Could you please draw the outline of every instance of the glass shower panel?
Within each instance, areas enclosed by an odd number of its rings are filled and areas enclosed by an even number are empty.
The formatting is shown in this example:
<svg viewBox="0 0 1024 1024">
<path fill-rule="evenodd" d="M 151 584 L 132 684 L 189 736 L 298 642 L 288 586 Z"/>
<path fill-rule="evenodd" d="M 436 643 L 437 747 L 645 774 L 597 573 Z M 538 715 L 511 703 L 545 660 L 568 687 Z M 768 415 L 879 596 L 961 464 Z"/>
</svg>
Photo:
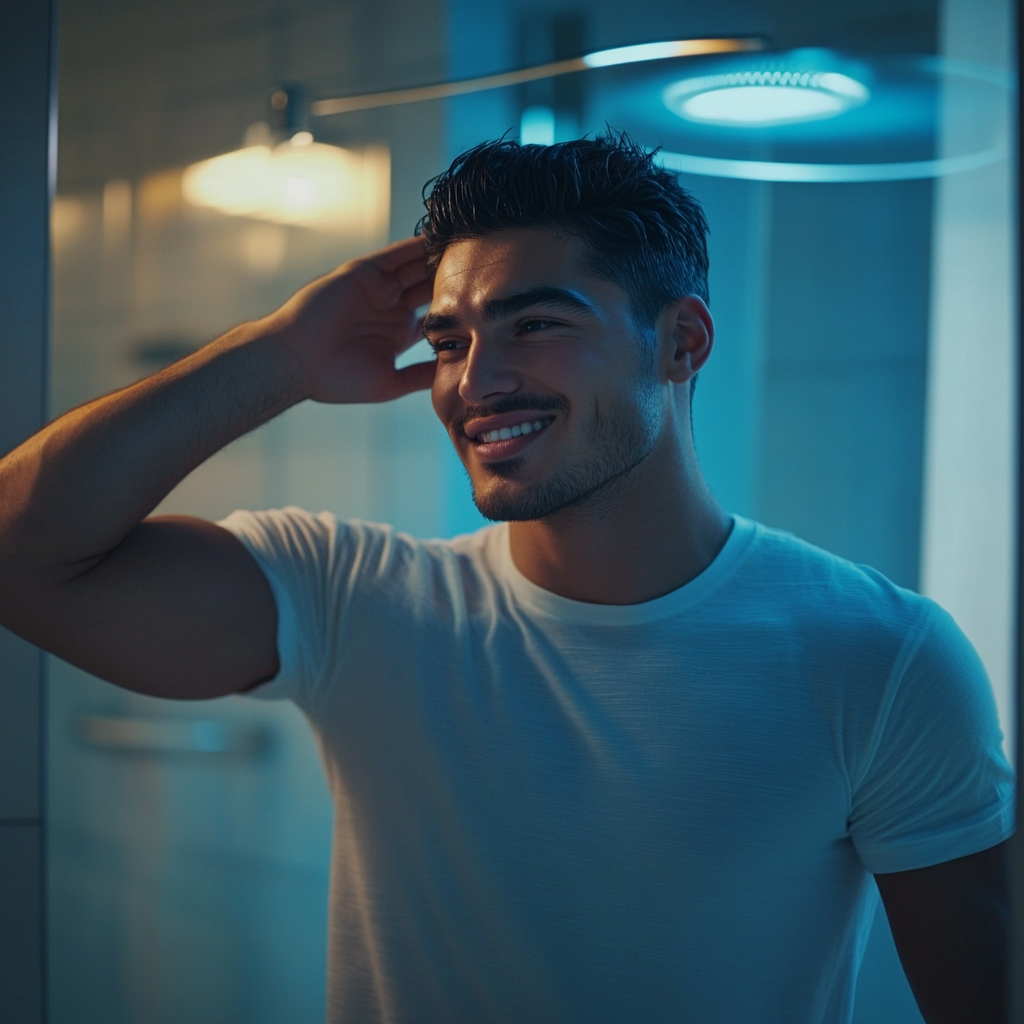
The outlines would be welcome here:
<svg viewBox="0 0 1024 1024">
<path fill-rule="evenodd" d="M 154 372 L 241 321 L 267 314 L 303 284 L 345 261 L 413 231 L 422 183 L 444 167 L 444 109 L 439 103 L 414 111 L 381 111 L 315 127 L 315 142 L 288 155 L 301 159 L 329 144 L 347 155 L 350 189 L 335 210 L 303 217 L 303 166 L 285 164 L 278 207 L 251 208 L 245 217 L 202 203 L 189 167 L 206 158 L 267 144 L 274 87 L 294 76 L 327 94 L 438 76 L 443 62 L 439 11 L 429 4 L 399 4 L 400 28 L 354 22 L 352 9 L 311 4 L 253 12 L 224 3 L 171 11 L 152 2 L 96 15 L 90 5 L 67 3 L 61 10 L 62 160 L 53 219 L 55 268 L 52 403 L 54 414 Z M 310 1023 L 323 1020 L 328 872 L 332 811 L 310 731 L 296 708 L 235 698 L 193 704 L 159 701 L 120 691 L 54 658 L 50 664 L 49 853 L 51 1017 L 57 1024 Z M 419 535 L 443 535 L 480 522 L 457 473 L 426 393 L 380 407 L 301 406 L 234 443 L 192 474 L 155 511 L 219 518 L 237 509 L 292 505 L 394 524 Z M 260 185 L 267 161 L 228 182 L 229 200 Z"/>
</svg>

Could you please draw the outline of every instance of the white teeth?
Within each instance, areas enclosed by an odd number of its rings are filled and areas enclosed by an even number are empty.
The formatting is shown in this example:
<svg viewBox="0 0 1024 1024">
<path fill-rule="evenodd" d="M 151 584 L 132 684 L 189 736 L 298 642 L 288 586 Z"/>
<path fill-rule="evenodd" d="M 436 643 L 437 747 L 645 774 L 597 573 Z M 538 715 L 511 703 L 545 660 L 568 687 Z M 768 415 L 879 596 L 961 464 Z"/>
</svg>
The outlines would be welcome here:
<svg viewBox="0 0 1024 1024">
<path fill-rule="evenodd" d="M 476 437 L 479 443 L 493 443 L 501 440 L 505 440 L 539 431 L 543 429 L 545 425 L 544 421 L 538 420 L 531 422 L 526 422 L 510 427 L 506 427 L 482 433 Z"/>
</svg>

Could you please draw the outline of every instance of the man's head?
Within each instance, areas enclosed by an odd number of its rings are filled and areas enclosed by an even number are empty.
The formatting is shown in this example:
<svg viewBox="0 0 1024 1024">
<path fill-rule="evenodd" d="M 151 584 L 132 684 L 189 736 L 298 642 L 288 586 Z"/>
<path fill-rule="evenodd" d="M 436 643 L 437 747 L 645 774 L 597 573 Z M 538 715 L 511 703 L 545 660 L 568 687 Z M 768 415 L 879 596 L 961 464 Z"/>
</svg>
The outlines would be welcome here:
<svg viewBox="0 0 1024 1024">
<path fill-rule="evenodd" d="M 642 463 L 668 432 L 682 384 L 687 394 L 711 347 L 712 325 L 705 304 L 707 289 L 706 221 L 698 204 L 647 154 L 623 137 L 610 136 L 543 147 L 504 142 L 485 144 L 462 155 L 432 184 L 422 228 L 429 257 L 437 268 L 433 300 L 423 328 L 438 354 L 432 400 L 470 474 L 477 506 L 491 519 L 536 520 L 587 501 Z"/>
<path fill-rule="evenodd" d="M 585 244 L 584 266 L 598 276 L 617 283 L 627 292 L 637 324 L 649 331 L 665 306 L 682 295 L 695 295 L 708 302 L 707 222 L 700 204 L 680 185 L 676 176 L 658 166 L 651 155 L 624 136 L 608 134 L 592 140 L 583 139 L 547 147 L 503 141 L 482 144 L 458 156 L 449 169 L 428 183 L 424 191 L 427 213 L 420 224 L 430 260 L 436 267 L 450 243 L 502 231 L 529 228 L 555 228 L 579 238 Z"/>
</svg>

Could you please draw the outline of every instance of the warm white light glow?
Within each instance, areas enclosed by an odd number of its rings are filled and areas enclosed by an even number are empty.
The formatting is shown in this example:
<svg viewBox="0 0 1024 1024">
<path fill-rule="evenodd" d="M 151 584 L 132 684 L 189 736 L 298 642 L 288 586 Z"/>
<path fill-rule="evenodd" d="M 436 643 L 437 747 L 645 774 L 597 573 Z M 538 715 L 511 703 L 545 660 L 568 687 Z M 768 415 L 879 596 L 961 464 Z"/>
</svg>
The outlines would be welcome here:
<svg viewBox="0 0 1024 1024">
<path fill-rule="evenodd" d="M 51 234 L 54 246 L 58 248 L 71 241 L 79 235 L 85 223 L 86 218 L 84 202 L 80 198 L 65 196 L 56 196 L 53 201 L 50 213 L 50 222 Z"/>
<path fill-rule="evenodd" d="M 833 117 L 867 101 L 871 95 L 864 85 L 849 76 L 835 72 L 813 72 L 766 70 L 719 74 L 684 80 L 666 89 L 664 100 L 669 109 L 687 120 L 738 127 L 770 126 Z"/>
<path fill-rule="evenodd" d="M 132 188 L 130 182 L 120 179 L 107 181 L 104 187 L 102 207 L 104 238 L 109 242 L 117 242 L 127 237 L 131 230 L 132 218 Z"/>
<path fill-rule="evenodd" d="M 275 146 L 254 145 L 192 165 L 185 171 L 182 181 L 183 196 L 194 205 L 212 207 L 226 214 L 350 233 L 373 240 L 387 234 L 389 211 L 390 161 L 387 149 L 371 148 L 359 152 L 314 142 L 308 133 L 298 133 L 294 139 Z"/>
</svg>

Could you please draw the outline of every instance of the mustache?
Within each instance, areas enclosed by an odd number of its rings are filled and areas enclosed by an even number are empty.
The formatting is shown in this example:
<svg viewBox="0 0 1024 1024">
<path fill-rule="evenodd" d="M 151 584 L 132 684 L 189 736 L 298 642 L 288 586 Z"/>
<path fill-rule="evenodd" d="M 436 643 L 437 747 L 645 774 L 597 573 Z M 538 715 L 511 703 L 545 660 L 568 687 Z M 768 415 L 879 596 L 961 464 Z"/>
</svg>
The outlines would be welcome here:
<svg viewBox="0 0 1024 1024">
<path fill-rule="evenodd" d="M 545 397 L 526 394 L 512 394 L 487 405 L 474 405 L 466 406 L 460 415 L 451 422 L 450 429 L 453 433 L 462 432 L 466 423 L 474 419 L 489 416 L 522 411 L 557 412 L 567 413 L 569 409 L 569 402 L 561 397 L 549 396 Z"/>
</svg>

